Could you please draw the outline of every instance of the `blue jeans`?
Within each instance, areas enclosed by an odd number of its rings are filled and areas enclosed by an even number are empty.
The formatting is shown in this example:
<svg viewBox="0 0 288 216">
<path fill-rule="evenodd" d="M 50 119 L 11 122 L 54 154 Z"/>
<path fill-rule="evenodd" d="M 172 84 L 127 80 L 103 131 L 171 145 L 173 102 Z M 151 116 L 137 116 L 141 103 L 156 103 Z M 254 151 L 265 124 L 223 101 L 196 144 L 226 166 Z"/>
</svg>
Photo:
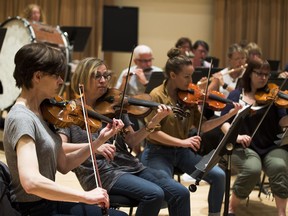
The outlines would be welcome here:
<svg viewBox="0 0 288 216">
<path fill-rule="evenodd" d="M 67 215 L 82 216 L 102 216 L 102 213 L 101 208 L 96 205 L 90 205 L 82 203 L 66 202 L 49 201 L 49 200 L 42 199 L 42 200 L 36 202 L 20 203 L 13 203 L 13 206 L 24 216 L 58 216 L 62 215 L 69 216 Z M 127 214 L 123 212 L 112 209 L 108 209 L 109 216 L 127 216 Z"/>
<path fill-rule="evenodd" d="M 136 174 L 132 174 L 128 173 L 121 176 L 116 182 L 111 189 L 109 193 L 111 195 L 122 195 L 136 200 L 140 202 L 136 214 L 137 216 L 142 215 L 149 216 L 158 215 L 164 199 L 167 202 L 169 210 L 169 214 L 175 216 L 183 216 L 190 215 L 190 195 L 188 190 L 182 185 L 174 180 L 164 172 L 160 170 L 155 170 L 150 168 L 146 168 L 146 169 Z"/>
<path fill-rule="evenodd" d="M 196 170 L 195 166 L 202 158 L 201 156 L 189 149 L 185 148 L 168 147 L 159 145 L 148 144 L 143 153 L 141 159 L 144 165 L 153 168 L 157 170 L 162 170 L 166 172 L 171 178 L 174 172 L 174 168 L 176 167 L 186 173 L 191 174 Z M 210 188 L 208 197 L 209 209 L 209 213 L 220 213 L 225 189 L 225 173 L 222 169 L 215 165 L 202 179 L 210 184 Z"/>
</svg>

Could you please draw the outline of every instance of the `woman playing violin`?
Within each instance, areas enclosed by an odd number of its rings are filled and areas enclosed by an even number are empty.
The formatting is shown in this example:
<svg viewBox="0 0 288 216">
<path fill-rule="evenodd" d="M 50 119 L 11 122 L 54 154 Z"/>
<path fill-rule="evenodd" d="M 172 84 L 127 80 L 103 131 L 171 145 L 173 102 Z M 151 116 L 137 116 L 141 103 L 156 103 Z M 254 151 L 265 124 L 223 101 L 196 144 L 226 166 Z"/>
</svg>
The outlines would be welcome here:
<svg viewBox="0 0 288 216">
<path fill-rule="evenodd" d="M 89 154 L 89 148 L 87 147 L 73 154 L 65 154 L 62 145 L 60 136 L 42 119 L 44 118 L 40 108 L 40 105 L 44 99 L 56 97 L 59 86 L 64 83 L 60 76 L 67 68 L 65 57 L 60 51 L 41 43 L 32 43 L 22 47 L 16 54 L 14 60 L 16 65 L 14 75 L 17 87 L 22 88 L 20 95 L 11 109 L 5 121 L 4 140 L 5 155 L 11 174 L 12 180 L 11 184 L 12 198 L 12 205 L 23 215 L 29 215 L 33 216 L 44 215 L 102 215 L 101 208 L 96 205 L 103 203 L 109 208 L 109 198 L 106 190 L 99 188 L 84 192 L 60 185 L 55 182 L 55 178 L 56 170 L 64 174 L 76 167 L 88 158 Z M 103 139 L 95 140 L 94 144 L 97 148 L 107 139 L 114 135 L 122 127 L 116 120 L 100 132 Z M 118 211 L 113 210 L 108 212 L 111 215 L 127 215 Z"/>
<path fill-rule="evenodd" d="M 127 114 L 123 113 L 122 118 L 125 125 L 123 131 L 117 135 L 115 147 L 113 144 L 114 140 L 106 143 L 97 149 L 97 163 L 99 168 L 99 172 L 103 187 L 108 191 L 109 195 L 121 195 L 139 202 L 136 215 L 144 215 L 155 216 L 159 213 L 163 199 L 168 203 L 169 211 L 170 215 L 183 216 L 190 214 L 189 201 L 189 192 L 184 186 L 172 179 L 165 172 L 144 167 L 142 163 L 130 153 L 127 148 L 126 144 L 131 148 L 135 145 L 139 144 L 147 135 L 151 133 L 157 124 L 166 116 L 171 112 L 171 109 L 164 105 L 160 105 L 152 118 L 147 122 L 146 126 L 137 131 L 133 130 Z M 78 65 L 72 77 L 72 88 L 75 93 L 79 94 L 78 87 L 78 83 L 83 83 L 86 87 L 84 90 L 86 97 L 87 104 L 93 108 L 110 89 L 108 87 L 111 75 L 103 61 L 96 58 L 90 57 L 82 60 Z M 70 152 L 77 150 L 87 145 L 87 139 L 86 132 L 77 126 L 73 126 L 59 131 L 64 142 L 64 147 Z M 87 160 L 74 170 L 82 187 L 86 190 L 92 190 L 96 185 L 91 161 Z M 96 138 L 100 135 L 93 132 L 92 137 Z"/>
<path fill-rule="evenodd" d="M 186 173 L 191 174 L 195 171 L 195 165 L 202 159 L 197 152 L 201 143 L 201 139 L 198 135 L 190 137 L 188 135 L 189 129 L 195 126 L 197 127 L 200 122 L 200 115 L 197 105 L 192 105 L 189 108 L 190 116 L 186 118 L 178 118 L 171 114 L 163 119 L 157 126 L 154 132 L 151 133 L 148 137 L 148 143 L 142 155 L 142 162 L 149 167 L 164 171 L 171 177 L 176 167 Z M 168 53 L 169 60 L 168 58 L 165 68 L 166 77 L 168 77 L 163 84 L 154 89 L 150 94 L 155 102 L 171 105 L 176 105 L 178 99 L 177 90 L 187 90 L 189 85 L 192 81 L 192 74 L 194 70 L 191 60 L 186 56 L 180 54 L 180 50 L 176 48 L 172 48 Z M 209 215 L 220 215 L 221 208 L 225 185 L 225 172 L 217 166 L 210 170 L 204 178 L 211 186 L 208 199 L 209 205 Z M 202 131 L 208 131 L 221 124 L 237 113 L 240 108 L 240 105 L 235 103 L 236 108 L 234 110 L 222 117 L 204 122 L 201 128 Z M 155 113 L 152 112 L 145 120 L 148 123 Z"/>
<path fill-rule="evenodd" d="M 288 123 L 288 117 L 285 109 L 276 107 L 274 102 L 266 114 L 266 110 L 270 107 L 266 105 L 263 108 L 253 112 L 245 118 L 238 135 L 235 148 L 232 155 L 232 165 L 238 173 L 237 177 L 233 186 L 233 191 L 230 199 L 229 212 L 233 215 L 236 211 L 239 204 L 242 200 L 247 198 L 259 180 L 262 169 L 269 178 L 271 189 L 274 195 L 279 216 L 286 215 L 286 209 L 288 193 L 288 146 L 278 146 L 273 142 L 277 139 L 277 134 L 281 133 L 281 127 L 287 127 Z M 259 90 L 266 89 L 267 84 L 270 73 L 270 67 L 268 62 L 260 59 L 249 62 L 240 84 L 240 88 L 233 91 L 229 94 L 228 98 L 236 102 L 244 104 L 257 105 L 255 98 Z M 230 128 L 230 122 L 225 122 L 221 128 L 225 134 Z M 222 112 L 224 116 L 231 108 L 228 104 Z M 258 124 L 263 119 L 262 124 Z"/>
</svg>

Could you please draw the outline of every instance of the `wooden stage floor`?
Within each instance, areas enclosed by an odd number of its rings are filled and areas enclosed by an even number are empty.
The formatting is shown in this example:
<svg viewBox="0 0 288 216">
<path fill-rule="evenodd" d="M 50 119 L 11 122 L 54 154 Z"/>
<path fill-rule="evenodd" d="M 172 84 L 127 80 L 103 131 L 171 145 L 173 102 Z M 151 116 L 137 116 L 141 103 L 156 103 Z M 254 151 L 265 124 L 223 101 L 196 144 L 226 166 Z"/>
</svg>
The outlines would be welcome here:
<svg viewBox="0 0 288 216">
<path fill-rule="evenodd" d="M 273 216 L 277 215 L 277 213 L 275 205 L 275 201 L 271 195 L 270 197 L 263 194 L 258 199 L 258 190 L 254 190 L 250 195 L 250 199 L 247 207 L 246 200 L 242 202 L 237 213 L 237 216 L 264 216 L 262 215 L 269 216 Z M 191 203 L 191 215 L 196 216 L 203 216 L 208 215 L 207 201 L 207 197 L 209 186 L 205 181 L 201 181 L 199 186 L 197 187 L 197 191 L 193 193 L 190 193 Z M 70 186 L 74 188 L 82 189 L 75 176 L 71 171 L 67 175 L 63 175 L 59 173 L 57 173 L 56 181 L 66 186 Z M 4 152 L 2 148 L 0 148 L 0 160 L 6 163 Z M 164 216 L 168 215 L 168 208 L 160 210 L 159 216 Z M 192 182 L 181 179 L 181 183 L 188 187 Z M 119 209 L 128 213 L 130 209 L 126 208 Z M 0 130 L 0 141 L 2 141 L 2 135 L 4 131 Z M 233 182 L 235 177 L 231 176 L 231 185 Z M 224 202 L 223 204 L 222 212 L 224 209 Z M 135 215 L 135 208 L 134 213 Z M 288 216 L 288 210 L 287 213 Z"/>
</svg>

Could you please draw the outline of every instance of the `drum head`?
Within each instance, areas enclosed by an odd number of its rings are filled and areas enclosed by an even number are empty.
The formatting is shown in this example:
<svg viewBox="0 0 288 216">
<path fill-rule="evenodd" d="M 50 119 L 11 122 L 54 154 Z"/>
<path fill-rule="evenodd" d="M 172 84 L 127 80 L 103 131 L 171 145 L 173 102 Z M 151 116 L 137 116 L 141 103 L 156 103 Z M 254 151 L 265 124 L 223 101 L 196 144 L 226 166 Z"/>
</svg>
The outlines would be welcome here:
<svg viewBox="0 0 288 216">
<path fill-rule="evenodd" d="M 3 88 L 3 92 L 0 96 L 0 109 L 3 110 L 7 108 L 13 104 L 20 93 L 20 89 L 16 87 L 16 82 L 13 76 L 13 74 L 15 67 L 14 61 L 14 57 L 16 53 L 22 46 L 31 42 L 30 32 L 28 28 L 24 26 L 24 21 L 19 19 L 11 19 L 0 26 L 7 29 L 6 34 L 2 47 L 0 54 L 0 79 L 2 83 Z"/>
<path fill-rule="evenodd" d="M 4 110 L 14 104 L 21 91 L 22 90 L 16 87 L 16 82 L 13 76 L 14 71 L 15 67 L 14 61 L 14 57 L 17 51 L 22 47 L 27 44 L 37 42 L 43 42 L 52 46 L 58 47 L 60 49 L 65 53 L 67 61 L 67 68 L 65 72 L 64 79 L 64 83 L 68 79 L 69 73 L 68 67 L 68 63 L 70 59 L 69 43 L 67 38 L 57 27 L 57 29 L 51 26 L 44 25 L 40 23 L 30 23 L 26 20 L 22 18 L 18 17 L 14 17 L 2 23 L 1 27 L 7 29 L 0 54 L 0 80 L 2 83 L 3 88 L 3 92 L 0 96 L 0 110 Z M 59 90 L 60 95 L 63 93 L 65 85 L 61 85 L 63 86 Z"/>
</svg>

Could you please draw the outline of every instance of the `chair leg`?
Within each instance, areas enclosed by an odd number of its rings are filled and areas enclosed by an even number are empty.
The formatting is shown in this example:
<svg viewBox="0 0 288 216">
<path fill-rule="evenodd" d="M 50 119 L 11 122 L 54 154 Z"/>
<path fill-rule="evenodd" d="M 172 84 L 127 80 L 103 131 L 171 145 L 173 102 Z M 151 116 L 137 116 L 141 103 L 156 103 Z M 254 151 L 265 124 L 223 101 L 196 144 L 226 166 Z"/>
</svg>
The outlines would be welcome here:
<svg viewBox="0 0 288 216">
<path fill-rule="evenodd" d="M 132 216 L 133 212 L 133 207 L 130 207 L 129 214 L 129 216 Z"/>
<path fill-rule="evenodd" d="M 261 183 L 259 187 L 259 191 L 258 196 L 260 198 L 262 190 L 264 189 L 264 184 L 266 176 L 263 172 L 263 175 Z"/>
</svg>

